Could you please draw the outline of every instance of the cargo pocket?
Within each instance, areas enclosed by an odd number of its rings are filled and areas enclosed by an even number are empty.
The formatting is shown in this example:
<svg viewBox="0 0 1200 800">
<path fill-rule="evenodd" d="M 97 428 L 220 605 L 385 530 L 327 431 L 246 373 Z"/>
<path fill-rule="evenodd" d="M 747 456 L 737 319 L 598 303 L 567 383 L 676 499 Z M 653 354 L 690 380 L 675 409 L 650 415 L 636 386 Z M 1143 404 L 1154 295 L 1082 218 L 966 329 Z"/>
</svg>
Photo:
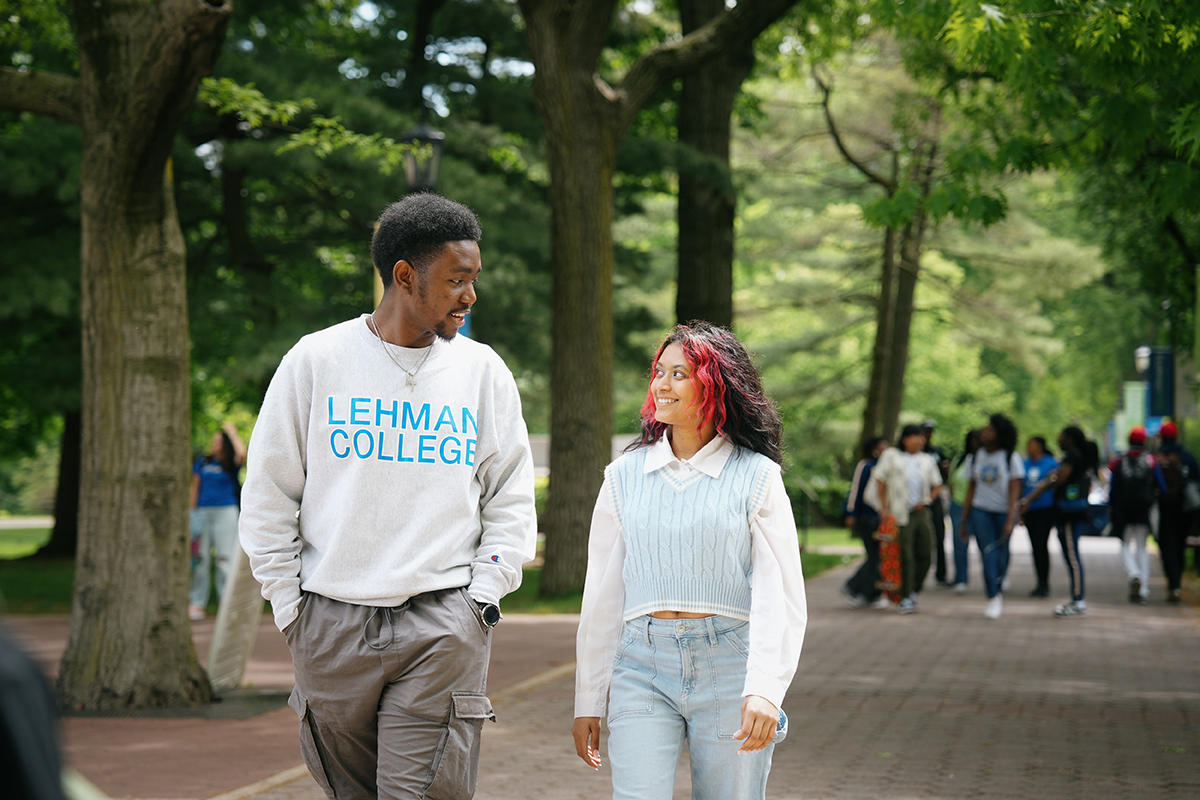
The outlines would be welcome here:
<svg viewBox="0 0 1200 800">
<path fill-rule="evenodd" d="M 309 771 L 314 780 L 330 798 L 334 795 L 317 742 L 317 736 L 314 730 L 315 721 L 308 708 L 307 700 L 294 688 L 289 698 L 288 703 L 299 716 L 299 735 L 302 755 Z"/>
<path fill-rule="evenodd" d="M 429 800 L 469 800 L 474 795 L 477 782 L 481 732 L 484 720 L 496 721 L 490 700 L 482 694 L 453 693 L 450 719 L 435 755 L 432 780 L 423 796 Z"/>
</svg>

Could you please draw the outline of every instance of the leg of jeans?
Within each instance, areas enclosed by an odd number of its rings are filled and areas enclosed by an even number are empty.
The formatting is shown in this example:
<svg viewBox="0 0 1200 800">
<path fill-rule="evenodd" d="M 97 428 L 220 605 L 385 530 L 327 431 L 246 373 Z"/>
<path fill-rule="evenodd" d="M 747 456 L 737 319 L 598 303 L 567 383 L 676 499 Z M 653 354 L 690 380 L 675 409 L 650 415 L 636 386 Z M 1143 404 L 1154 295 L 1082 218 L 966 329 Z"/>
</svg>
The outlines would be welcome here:
<svg viewBox="0 0 1200 800">
<path fill-rule="evenodd" d="M 748 624 L 742 623 L 730 631 L 717 634 L 715 645 L 705 639 L 692 639 L 689 651 L 693 663 L 694 689 L 686 701 L 687 732 L 692 778 L 692 800 L 760 800 L 764 798 L 774 747 L 774 743 L 755 753 L 739 754 L 740 741 L 731 738 L 730 726 L 740 727 L 740 711 L 743 701 L 742 692 L 747 666 Z"/>
<path fill-rule="evenodd" d="M 951 504 L 950 514 L 952 525 L 952 542 L 954 562 L 954 584 L 967 584 L 969 575 L 968 552 L 970 544 L 962 539 L 961 506 L 956 501 Z"/>
<path fill-rule="evenodd" d="M 1059 539 L 1063 552 L 1070 581 L 1072 600 L 1079 601 L 1084 599 L 1084 571 L 1078 548 L 1080 531 L 1088 522 L 1079 518 L 1063 516 L 1058 523 Z"/>
<path fill-rule="evenodd" d="M 685 720 L 677 705 L 681 687 L 682 662 L 677 643 L 667 636 L 648 635 L 647 628 L 670 631 L 664 622 L 644 617 L 626 624 L 626 635 L 635 627 L 635 635 L 625 637 L 616 655 L 610 688 L 608 757 L 611 764 L 614 800 L 670 800 L 673 794 L 675 774 L 686 734 Z"/>
<path fill-rule="evenodd" d="M 933 550 L 935 562 L 935 580 L 943 584 L 947 578 L 947 560 L 945 546 L 945 536 L 946 532 L 945 519 L 946 511 L 940 497 L 930 507 L 932 515 L 933 537 Z"/>
<path fill-rule="evenodd" d="M 191 605 L 203 607 L 207 605 L 210 593 L 211 545 L 211 535 L 209 529 L 209 519 L 202 508 L 193 509 L 191 514 L 192 530 L 192 536 L 198 540 L 197 548 L 197 556 L 193 560 L 194 565 L 189 600 Z"/>
<path fill-rule="evenodd" d="M 989 512 L 981 510 L 974 510 L 971 516 L 970 521 L 981 556 L 983 571 L 983 581 L 986 594 L 988 598 L 995 597 L 999 591 L 1001 580 L 999 572 L 999 561 L 998 546 L 994 546 L 1001 532 L 996 530 L 995 517 Z"/>
<path fill-rule="evenodd" d="M 218 603 L 223 597 L 228 576 L 232 566 L 234 554 L 238 545 L 238 520 L 239 510 L 237 506 L 222 506 L 209 509 L 211 522 L 210 527 L 215 557 L 215 580 Z"/>
<path fill-rule="evenodd" d="M 932 516 L 929 509 L 925 508 L 915 515 L 916 523 L 916 529 L 913 534 L 913 550 L 916 561 L 913 579 L 913 592 L 921 592 L 932 562 L 933 536 Z"/>
</svg>

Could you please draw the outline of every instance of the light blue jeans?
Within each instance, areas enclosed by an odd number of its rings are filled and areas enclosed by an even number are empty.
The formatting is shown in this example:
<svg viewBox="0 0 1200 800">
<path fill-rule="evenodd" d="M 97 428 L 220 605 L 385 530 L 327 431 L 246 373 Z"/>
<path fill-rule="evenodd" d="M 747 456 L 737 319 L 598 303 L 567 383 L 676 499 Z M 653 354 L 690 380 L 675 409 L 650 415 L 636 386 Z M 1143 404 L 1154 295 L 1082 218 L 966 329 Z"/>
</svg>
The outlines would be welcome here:
<svg viewBox="0 0 1200 800">
<path fill-rule="evenodd" d="M 764 796 L 775 744 L 786 736 L 787 718 L 782 712 L 773 743 L 756 753 L 738 754 L 741 742 L 732 737 L 741 725 L 742 692 L 747 670 L 749 623 L 724 616 L 666 621 L 646 616 L 627 622 L 615 656 L 609 703 L 609 757 L 612 767 L 614 800 L 671 800 L 675 775 L 685 739 L 689 747 L 693 800 L 761 800 Z"/>
<path fill-rule="evenodd" d="M 985 590 L 988 597 L 993 598 L 999 593 L 1009 565 L 1009 540 L 1002 537 L 1008 516 L 1007 512 L 994 512 L 976 508 L 972 512 L 969 523 L 981 553 Z"/>
<path fill-rule="evenodd" d="M 215 550 L 216 588 L 218 602 L 222 597 L 234 554 L 238 545 L 238 529 L 239 509 L 237 505 L 225 506 L 201 506 L 191 510 L 191 532 L 193 540 L 193 573 L 189 601 L 191 605 L 205 607 L 208 602 L 210 591 L 210 571 L 213 565 L 211 552 Z"/>
</svg>

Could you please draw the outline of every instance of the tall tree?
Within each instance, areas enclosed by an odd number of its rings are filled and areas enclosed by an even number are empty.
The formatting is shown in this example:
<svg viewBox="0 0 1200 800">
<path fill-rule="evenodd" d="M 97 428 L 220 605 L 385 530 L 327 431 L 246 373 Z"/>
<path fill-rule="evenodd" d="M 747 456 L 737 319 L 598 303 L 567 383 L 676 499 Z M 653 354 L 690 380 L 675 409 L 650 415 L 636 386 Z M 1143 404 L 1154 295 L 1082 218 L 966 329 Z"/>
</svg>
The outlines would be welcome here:
<svg viewBox="0 0 1200 800">
<path fill-rule="evenodd" d="M 741 85 L 754 67 L 754 46 L 750 40 L 739 46 L 728 48 L 682 77 L 677 119 L 678 139 L 680 147 L 677 217 L 678 237 L 678 267 L 676 317 L 681 323 L 700 318 L 722 326 L 733 325 L 733 296 L 734 220 L 737 199 L 729 168 L 731 124 L 735 101 Z M 679 4 L 683 35 L 688 35 L 725 10 L 725 0 L 692 0 Z"/>
<path fill-rule="evenodd" d="M 81 192 L 81 303 L 83 334 L 83 405 L 79 544 L 69 642 L 59 674 L 58 696 L 65 707 L 99 710 L 192 704 L 210 699 L 209 683 L 197 660 L 186 615 L 186 594 L 189 576 L 187 508 L 190 450 L 189 383 L 184 243 L 176 216 L 169 156 L 180 121 L 218 53 L 232 5 L 225 0 L 75 0 L 70 15 L 78 57 L 78 75 L 0 67 L 0 109 L 44 114 L 78 124 L 82 133 Z M 32 20 L 53 24 L 58 7 L 29 3 L 25 9 Z"/>
<path fill-rule="evenodd" d="M 618 146 L 633 117 L 665 84 L 724 51 L 743 47 L 792 6 L 795 0 L 744 0 L 685 37 L 653 47 L 632 64 L 619 81 L 606 81 L 597 73 L 618 0 L 519 0 L 535 69 L 535 101 L 544 127 L 550 178 L 553 347 L 551 361 L 551 491 L 542 526 L 548 536 L 541 591 L 549 596 L 579 589 L 584 579 L 588 522 L 604 469 L 611 457 L 613 338 L 612 309 L 613 243 L 613 177 Z"/>
</svg>

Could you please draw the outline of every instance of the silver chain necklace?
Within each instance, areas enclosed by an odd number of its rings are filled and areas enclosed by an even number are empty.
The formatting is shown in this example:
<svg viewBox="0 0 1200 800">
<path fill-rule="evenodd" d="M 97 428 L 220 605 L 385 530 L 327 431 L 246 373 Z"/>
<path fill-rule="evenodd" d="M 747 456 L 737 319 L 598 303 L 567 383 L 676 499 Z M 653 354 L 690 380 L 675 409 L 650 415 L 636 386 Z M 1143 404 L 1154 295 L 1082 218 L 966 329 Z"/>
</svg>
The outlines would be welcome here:
<svg viewBox="0 0 1200 800">
<path fill-rule="evenodd" d="M 402 364 L 382 336 L 373 311 L 369 316 L 369 326 L 380 342 L 389 359 L 399 367 L 406 375 L 406 385 L 411 388 L 417 385 L 416 375 L 427 359 L 434 348 L 436 341 L 426 348 L 424 354 L 418 363 L 410 370 Z"/>
</svg>

